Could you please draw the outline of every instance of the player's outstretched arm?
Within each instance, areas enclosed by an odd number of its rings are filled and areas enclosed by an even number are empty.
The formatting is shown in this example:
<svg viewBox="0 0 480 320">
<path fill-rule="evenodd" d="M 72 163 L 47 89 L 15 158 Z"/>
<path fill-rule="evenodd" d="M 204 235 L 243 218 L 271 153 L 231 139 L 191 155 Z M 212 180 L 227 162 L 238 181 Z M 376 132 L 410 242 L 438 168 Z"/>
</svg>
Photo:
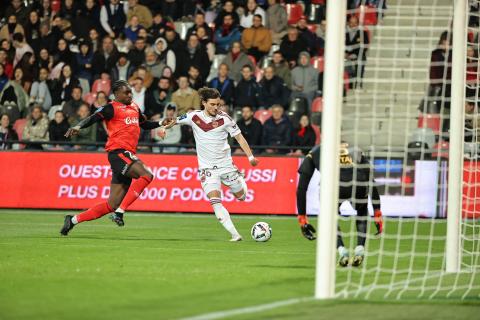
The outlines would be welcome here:
<svg viewBox="0 0 480 320">
<path fill-rule="evenodd" d="M 247 156 L 251 165 L 254 166 L 256 166 L 259 162 L 260 161 L 256 158 L 254 156 L 250 148 L 248 143 L 245 139 L 241 133 L 233 137 L 237 140 L 237 141 L 241 148 Z"/>
<path fill-rule="evenodd" d="M 68 138 L 77 135 L 81 129 L 86 128 L 98 122 L 105 120 L 109 120 L 113 118 L 114 112 L 113 108 L 111 104 L 108 104 L 104 106 L 99 108 L 90 116 L 82 120 L 74 126 L 68 129 L 64 136 Z"/>
</svg>

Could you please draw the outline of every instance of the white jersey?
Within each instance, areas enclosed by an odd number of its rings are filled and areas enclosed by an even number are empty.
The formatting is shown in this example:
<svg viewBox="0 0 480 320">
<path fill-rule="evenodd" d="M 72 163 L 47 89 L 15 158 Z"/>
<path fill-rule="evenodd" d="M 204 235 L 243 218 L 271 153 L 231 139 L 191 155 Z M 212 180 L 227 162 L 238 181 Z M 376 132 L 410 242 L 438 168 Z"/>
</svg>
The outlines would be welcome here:
<svg viewBox="0 0 480 320">
<path fill-rule="evenodd" d="M 207 116 L 203 110 L 196 110 L 183 115 L 177 118 L 177 124 L 183 124 L 190 125 L 193 129 L 196 145 L 199 169 L 225 168 L 232 167 L 233 163 L 231 155 L 231 149 L 228 143 L 228 135 L 234 137 L 241 133 L 241 131 L 233 120 L 228 114 L 221 112 L 215 117 Z"/>
</svg>

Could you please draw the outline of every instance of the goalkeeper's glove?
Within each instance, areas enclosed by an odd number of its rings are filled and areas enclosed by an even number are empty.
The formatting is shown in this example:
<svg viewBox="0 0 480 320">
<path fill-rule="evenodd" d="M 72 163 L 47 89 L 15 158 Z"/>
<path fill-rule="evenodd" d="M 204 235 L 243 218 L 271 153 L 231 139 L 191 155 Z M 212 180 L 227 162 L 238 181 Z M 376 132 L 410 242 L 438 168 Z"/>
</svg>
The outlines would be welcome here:
<svg viewBox="0 0 480 320">
<path fill-rule="evenodd" d="M 315 228 L 310 224 L 308 222 L 307 216 L 305 215 L 298 215 L 298 220 L 300 224 L 301 228 L 302 235 L 309 240 L 315 240 L 316 238 L 315 234 L 316 232 Z"/>
<path fill-rule="evenodd" d="M 376 236 L 382 233 L 383 231 L 383 222 L 382 213 L 380 209 L 376 209 L 374 212 L 374 220 L 377 230 Z"/>
</svg>

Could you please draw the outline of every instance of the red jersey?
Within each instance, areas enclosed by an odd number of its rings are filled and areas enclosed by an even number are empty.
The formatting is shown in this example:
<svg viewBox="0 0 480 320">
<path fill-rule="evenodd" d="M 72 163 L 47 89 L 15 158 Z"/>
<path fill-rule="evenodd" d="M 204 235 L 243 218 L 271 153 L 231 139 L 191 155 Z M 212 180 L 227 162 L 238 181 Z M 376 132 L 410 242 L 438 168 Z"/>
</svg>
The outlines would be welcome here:
<svg viewBox="0 0 480 320">
<path fill-rule="evenodd" d="M 106 123 L 108 134 L 108 139 L 105 148 L 107 152 L 117 149 L 124 149 L 133 153 L 136 153 L 138 142 L 140 135 L 140 123 L 142 123 L 146 120 L 139 107 L 133 102 L 129 105 L 125 105 L 117 101 L 113 101 L 97 110 L 95 113 L 99 115 Z"/>
</svg>

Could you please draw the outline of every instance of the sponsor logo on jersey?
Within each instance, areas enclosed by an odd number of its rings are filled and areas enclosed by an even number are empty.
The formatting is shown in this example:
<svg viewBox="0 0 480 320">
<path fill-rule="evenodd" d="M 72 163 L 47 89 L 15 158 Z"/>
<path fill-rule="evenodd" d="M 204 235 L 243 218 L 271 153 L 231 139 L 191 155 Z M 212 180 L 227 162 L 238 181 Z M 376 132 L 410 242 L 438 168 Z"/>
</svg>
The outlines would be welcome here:
<svg viewBox="0 0 480 320">
<path fill-rule="evenodd" d="M 185 114 L 181 115 L 178 119 L 178 120 L 182 120 L 186 118 L 187 118 L 187 114 Z"/>
<path fill-rule="evenodd" d="M 139 122 L 138 118 L 134 117 L 130 118 L 131 117 L 127 117 L 126 119 L 125 117 L 125 122 L 127 125 L 134 124 L 138 124 Z"/>
</svg>

